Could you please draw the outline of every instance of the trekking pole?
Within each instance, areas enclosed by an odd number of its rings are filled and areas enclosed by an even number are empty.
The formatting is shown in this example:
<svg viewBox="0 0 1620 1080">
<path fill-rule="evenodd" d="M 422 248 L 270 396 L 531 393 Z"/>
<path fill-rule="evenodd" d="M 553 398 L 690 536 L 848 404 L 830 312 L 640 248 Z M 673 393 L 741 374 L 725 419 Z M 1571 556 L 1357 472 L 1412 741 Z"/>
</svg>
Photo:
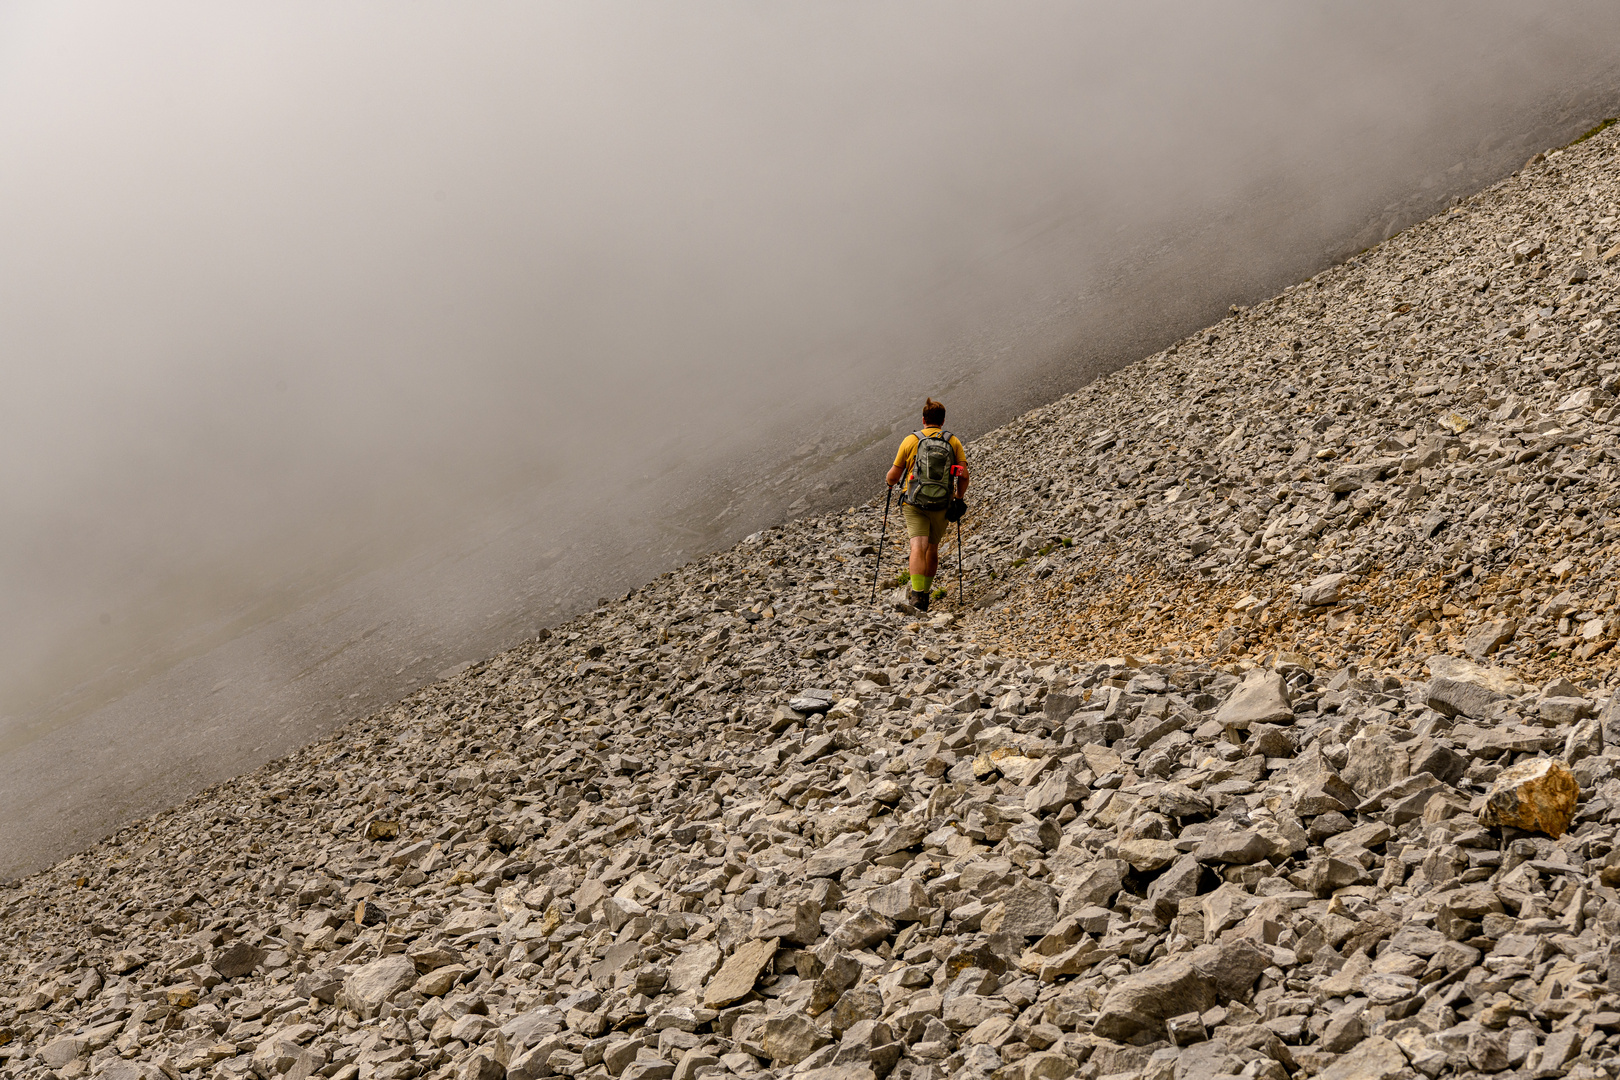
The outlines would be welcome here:
<svg viewBox="0 0 1620 1080">
<path fill-rule="evenodd" d="M 962 534 L 961 521 L 959 517 L 957 521 L 958 541 L 959 594 L 959 606 L 964 603 L 963 569 Z"/>
<path fill-rule="evenodd" d="M 874 580 L 871 601 L 875 602 L 877 594 L 878 584 L 881 568 L 881 558 L 886 536 L 886 527 L 891 504 L 893 488 L 891 484 L 887 490 L 883 520 L 880 535 L 880 542 L 877 552 L 874 569 Z"/>
</svg>

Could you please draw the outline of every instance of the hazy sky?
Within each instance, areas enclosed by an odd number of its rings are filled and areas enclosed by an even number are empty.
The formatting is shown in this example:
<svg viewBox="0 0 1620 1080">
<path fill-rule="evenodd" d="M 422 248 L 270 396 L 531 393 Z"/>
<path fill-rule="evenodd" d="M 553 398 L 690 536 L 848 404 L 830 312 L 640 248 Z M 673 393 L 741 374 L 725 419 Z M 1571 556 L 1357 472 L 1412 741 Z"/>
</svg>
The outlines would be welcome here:
<svg viewBox="0 0 1620 1080">
<path fill-rule="evenodd" d="M 1098 341 L 1147 341 L 1243 291 L 1279 283 L 1466 178 L 1511 168 L 1526 132 L 1563 132 L 1614 90 L 1620 4 L 1200 3 L 592 3 L 13 3 L 0 6 L 0 623 L 0 715 L 41 700 L 13 689 L 66 686 L 198 619 L 368 553 L 461 544 L 517 501 L 562 528 L 592 512 L 654 516 L 681 502 L 689 479 L 768 474 L 782 446 L 889 423 L 938 384 L 988 370 L 1010 387 L 1061 354 L 1080 372 Z M 116 638 L 160 594 L 184 611 Z M 999 414 L 983 400 L 953 412 L 970 428 Z M 679 482 L 651 482 L 680 454 Z"/>
</svg>

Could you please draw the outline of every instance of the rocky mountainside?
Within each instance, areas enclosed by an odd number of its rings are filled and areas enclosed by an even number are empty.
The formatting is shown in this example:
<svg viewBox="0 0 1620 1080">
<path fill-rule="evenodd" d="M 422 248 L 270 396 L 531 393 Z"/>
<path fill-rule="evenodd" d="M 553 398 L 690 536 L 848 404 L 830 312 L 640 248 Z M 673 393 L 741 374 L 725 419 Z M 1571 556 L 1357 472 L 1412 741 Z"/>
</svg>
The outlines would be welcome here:
<svg viewBox="0 0 1620 1080">
<path fill-rule="evenodd" d="M 677 571 L 266 767 L 214 788 L 0 893 L 0 1077 L 134 1080 L 533 1080 L 554 1075 L 659 1080 L 878 1080 L 1267 1077 L 1613 1076 L 1620 1067 L 1620 701 L 1606 688 L 1614 636 L 1609 500 L 1615 496 L 1614 230 L 1616 132 L 1607 131 L 1532 166 L 1438 219 L 979 442 L 966 605 L 942 598 L 931 615 L 869 597 L 881 505 L 788 523 Z"/>
<path fill-rule="evenodd" d="M 1041 410 L 981 441 L 974 458 L 996 478 L 988 535 L 970 547 L 1006 582 L 1002 614 L 984 625 L 994 640 L 1018 642 L 1029 655 L 1082 658 L 1108 652 L 1151 653 L 1169 645 L 1204 656 L 1297 652 L 1334 664 L 1357 661 L 1421 678 L 1421 660 L 1436 652 L 1498 657 L 1532 679 L 1609 677 L 1620 626 L 1613 585 L 1620 528 L 1620 354 L 1613 327 L 1620 310 L 1620 177 L 1611 130 L 1545 158 L 1382 245 Z M 1301 585 L 1329 572 L 1343 574 L 1333 603 L 1298 603 Z"/>
</svg>

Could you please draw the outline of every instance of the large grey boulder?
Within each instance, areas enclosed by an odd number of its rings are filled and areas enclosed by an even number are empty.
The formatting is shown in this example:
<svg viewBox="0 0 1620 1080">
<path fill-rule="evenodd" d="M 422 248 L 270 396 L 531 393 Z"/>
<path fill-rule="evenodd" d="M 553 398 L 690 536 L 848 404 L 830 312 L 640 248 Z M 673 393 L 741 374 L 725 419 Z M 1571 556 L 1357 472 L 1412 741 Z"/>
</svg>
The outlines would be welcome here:
<svg viewBox="0 0 1620 1080">
<path fill-rule="evenodd" d="M 1406 1059 L 1397 1043 L 1385 1038 L 1375 1036 L 1361 1041 L 1318 1074 L 1318 1080 L 1389 1080 L 1410 1074 Z"/>
<path fill-rule="evenodd" d="M 930 911 L 932 906 L 923 887 L 914 878 L 904 878 L 880 887 L 868 894 L 867 903 L 869 909 L 888 919 L 906 922 L 917 921 Z"/>
<path fill-rule="evenodd" d="M 1270 953 L 1246 938 L 1236 938 L 1231 941 L 1202 946 L 1185 957 L 1164 962 L 1116 981 L 1108 992 L 1094 1026 L 1095 1034 L 1123 1042 L 1139 1035 L 1165 1038 L 1165 1020 L 1188 1013 L 1203 1013 L 1214 1005 L 1246 995 L 1262 972 L 1272 963 Z"/>
<path fill-rule="evenodd" d="M 1036 881 L 1024 880 L 1015 884 L 1000 901 L 1003 913 L 998 926 L 985 928 L 1022 938 L 1043 935 L 1051 931 L 1058 918 L 1058 901 L 1051 889 Z"/>
<path fill-rule="evenodd" d="M 213 967 L 224 979 L 237 979 L 252 972 L 262 961 L 265 954 L 263 950 L 242 941 L 238 941 L 226 946 L 215 953 L 211 961 Z"/>
<path fill-rule="evenodd" d="M 1024 803 L 1026 811 L 1036 814 L 1045 814 L 1058 812 L 1064 806 L 1082 801 L 1091 793 L 1089 788 L 1079 783 L 1068 769 L 1059 769 L 1048 774 L 1025 794 Z"/>
<path fill-rule="evenodd" d="M 1342 573 L 1333 573 L 1320 576 L 1303 587 L 1300 596 L 1300 604 L 1307 606 L 1325 606 L 1337 603 L 1341 589 L 1349 575 Z"/>
<path fill-rule="evenodd" d="M 1193 854 L 1198 861 L 1207 863 L 1248 865 L 1267 858 L 1276 853 L 1276 846 L 1257 830 L 1239 826 L 1231 822 L 1221 822 L 1212 828 L 1200 842 Z"/>
<path fill-rule="evenodd" d="M 1293 713 L 1285 681 L 1279 672 L 1257 668 L 1250 671 L 1240 685 L 1217 711 L 1215 719 L 1224 725 L 1244 730 L 1254 724 L 1293 722 Z"/>
<path fill-rule="evenodd" d="M 382 1004 L 409 987 L 418 979 L 415 965 L 405 954 L 393 954 L 367 964 L 354 971 L 344 980 L 343 993 L 347 1006 L 367 1019 L 376 1016 Z"/>
<path fill-rule="evenodd" d="M 1202 1013 L 1217 1005 L 1215 982 L 1188 960 L 1180 959 L 1165 962 L 1125 977 L 1115 983 L 1106 996 L 1093 1028 L 1094 1034 L 1118 1041 L 1124 1041 L 1143 1033 L 1159 1036 L 1167 1019 L 1187 1013 Z"/>
<path fill-rule="evenodd" d="M 1620 745 L 1620 693 L 1616 693 L 1608 701 L 1598 715 L 1598 721 L 1601 732 L 1601 739 L 1604 744 L 1612 747 Z"/>
<path fill-rule="evenodd" d="M 796 1065 L 832 1039 L 802 1013 L 786 1013 L 767 1020 L 760 1034 L 760 1043 L 775 1065 Z"/>
<path fill-rule="evenodd" d="M 1437 677 L 1430 682 L 1425 693 L 1425 704 L 1446 717 L 1465 716 L 1471 718 L 1480 718 L 1488 715 L 1497 702 L 1505 696 L 1477 684 L 1444 677 Z"/>
<path fill-rule="evenodd" d="M 77 1058 L 87 1053 L 90 1047 L 86 1039 L 69 1035 L 61 1035 L 46 1043 L 39 1052 L 39 1059 L 52 1069 L 61 1069 Z"/>
</svg>

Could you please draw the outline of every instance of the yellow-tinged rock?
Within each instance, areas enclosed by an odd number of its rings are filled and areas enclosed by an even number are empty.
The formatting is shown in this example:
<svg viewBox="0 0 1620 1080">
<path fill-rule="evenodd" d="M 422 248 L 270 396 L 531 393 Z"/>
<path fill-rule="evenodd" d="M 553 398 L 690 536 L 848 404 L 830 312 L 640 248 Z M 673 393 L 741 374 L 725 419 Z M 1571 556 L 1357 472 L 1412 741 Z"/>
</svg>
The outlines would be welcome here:
<svg viewBox="0 0 1620 1080">
<path fill-rule="evenodd" d="M 1484 666 L 1462 658 L 1437 653 L 1426 660 L 1425 665 L 1433 676 L 1474 684 L 1497 693 L 1518 696 L 1528 691 L 1530 687 L 1518 679 L 1513 671 L 1497 666 Z"/>
<path fill-rule="evenodd" d="M 1485 804 L 1478 814 L 1481 823 L 1488 826 L 1506 826 L 1545 833 L 1556 839 L 1567 830 L 1575 814 L 1579 796 L 1579 785 L 1570 771 L 1562 762 L 1551 758 L 1541 758 L 1520 763 L 1502 772 L 1487 792 Z"/>
<path fill-rule="evenodd" d="M 446 994 L 468 974 L 468 969 L 461 965 L 448 965 L 433 970 L 417 979 L 411 989 L 415 993 L 430 997 L 438 997 Z"/>
<path fill-rule="evenodd" d="M 976 777 L 982 780 L 998 772 L 1002 775 L 1017 782 L 1021 782 L 1030 772 L 1042 765 L 1042 760 L 1025 756 L 1016 747 L 1004 746 L 995 748 L 973 759 L 973 769 Z"/>
<path fill-rule="evenodd" d="M 1121 840 L 1118 845 L 1118 855 L 1139 872 L 1149 873 L 1159 871 L 1174 861 L 1180 853 L 1173 842 L 1153 839 L 1138 839 Z"/>
<path fill-rule="evenodd" d="M 1472 427 L 1472 421 L 1456 412 L 1448 412 L 1437 418 L 1437 423 L 1457 436 Z"/>
<path fill-rule="evenodd" d="M 164 992 L 166 1001 L 171 1007 L 180 1008 L 189 1008 L 195 1006 L 199 999 L 199 987 L 188 984 L 180 984 L 167 987 Z"/>
</svg>

